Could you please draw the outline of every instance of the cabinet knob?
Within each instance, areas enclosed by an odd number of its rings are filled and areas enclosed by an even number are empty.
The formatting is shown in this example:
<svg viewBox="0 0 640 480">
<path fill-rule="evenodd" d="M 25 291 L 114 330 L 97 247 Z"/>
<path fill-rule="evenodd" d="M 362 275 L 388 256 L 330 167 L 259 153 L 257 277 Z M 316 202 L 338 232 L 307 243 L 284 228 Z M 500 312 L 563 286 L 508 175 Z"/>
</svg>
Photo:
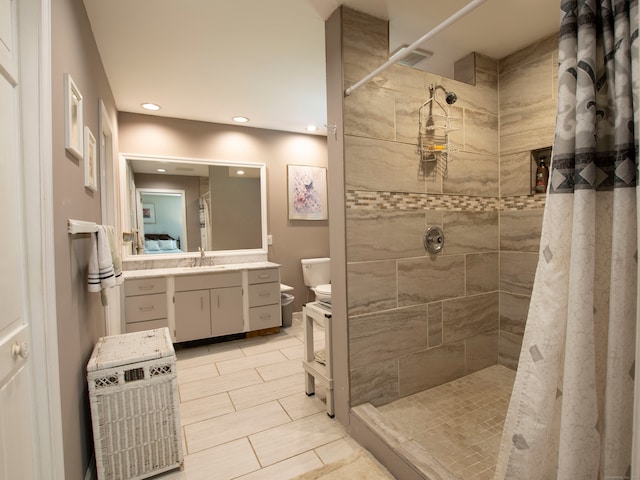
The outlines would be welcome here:
<svg viewBox="0 0 640 480">
<path fill-rule="evenodd" d="M 20 358 L 24 359 L 28 357 L 30 353 L 30 349 L 27 342 L 16 342 L 12 345 L 12 356 L 15 358 Z"/>
</svg>

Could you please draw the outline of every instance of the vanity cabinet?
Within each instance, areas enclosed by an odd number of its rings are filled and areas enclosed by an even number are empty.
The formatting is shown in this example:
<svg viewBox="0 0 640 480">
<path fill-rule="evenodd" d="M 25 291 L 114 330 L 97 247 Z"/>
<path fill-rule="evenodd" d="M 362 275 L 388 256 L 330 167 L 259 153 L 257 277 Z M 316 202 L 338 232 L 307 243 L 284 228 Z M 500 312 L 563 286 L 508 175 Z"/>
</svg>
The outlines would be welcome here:
<svg viewBox="0 0 640 480">
<path fill-rule="evenodd" d="M 278 268 L 266 268 L 268 269 L 248 270 L 248 331 L 277 327 L 281 325 L 280 291 L 279 272 Z"/>
<path fill-rule="evenodd" d="M 174 307 L 175 311 L 175 342 L 181 342 L 243 332 L 244 327 L 243 304 L 242 271 L 176 276 L 175 281 Z"/>
<path fill-rule="evenodd" d="M 125 332 L 127 333 L 164 327 L 168 326 L 167 315 L 167 306 L 166 279 L 163 277 L 153 277 L 155 278 L 136 279 L 125 281 Z"/>
</svg>

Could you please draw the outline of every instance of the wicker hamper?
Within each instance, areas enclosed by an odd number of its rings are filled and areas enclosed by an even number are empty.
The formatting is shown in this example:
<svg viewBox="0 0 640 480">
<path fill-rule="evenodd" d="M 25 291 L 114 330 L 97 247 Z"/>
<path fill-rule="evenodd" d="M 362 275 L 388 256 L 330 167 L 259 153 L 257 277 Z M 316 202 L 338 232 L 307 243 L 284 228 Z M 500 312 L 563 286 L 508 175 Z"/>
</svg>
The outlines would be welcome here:
<svg viewBox="0 0 640 480">
<path fill-rule="evenodd" d="M 146 478 L 171 469 L 182 467 L 183 457 L 180 427 L 175 355 L 168 328 L 157 329 L 99 338 L 87 366 L 87 372 L 98 480 L 130 480 Z"/>
</svg>

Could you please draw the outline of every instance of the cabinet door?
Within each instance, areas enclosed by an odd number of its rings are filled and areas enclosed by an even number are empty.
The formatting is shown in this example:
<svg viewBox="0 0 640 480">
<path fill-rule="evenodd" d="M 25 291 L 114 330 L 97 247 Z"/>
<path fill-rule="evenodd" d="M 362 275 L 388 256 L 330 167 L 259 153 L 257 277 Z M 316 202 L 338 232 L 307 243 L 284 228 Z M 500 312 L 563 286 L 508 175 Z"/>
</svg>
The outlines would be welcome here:
<svg viewBox="0 0 640 480">
<path fill-rule="evenodd" d="M 238 333 L 242 332 L 244 328 L 242 296 L 242 287 L 232 287 L 228 288 L 220 288 L 210 290 L 211 317 L 211 326 L 213 336 L 217 336 Z"/>
<path fill-rule="evenodd" d="M 193 340 L 211 337 L 210 303 L 209 290 L 195 290 L 197 291 L 175 292 L 175 330 L 176 342 Z"/>
</svg>

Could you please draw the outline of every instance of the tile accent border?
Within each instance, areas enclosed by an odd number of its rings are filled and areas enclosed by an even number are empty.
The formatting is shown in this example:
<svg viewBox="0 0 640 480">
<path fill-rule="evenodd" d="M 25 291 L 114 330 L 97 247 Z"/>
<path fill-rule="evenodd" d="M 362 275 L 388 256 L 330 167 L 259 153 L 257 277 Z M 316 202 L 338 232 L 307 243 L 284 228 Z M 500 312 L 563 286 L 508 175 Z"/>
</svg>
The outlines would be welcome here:
<svg viewBox="0 0 640 480">
<path fill-rule="evenodd" d="M 346 195 L 346 208 L 354 210 L 398 210 L 402 211 L 421 210 L 448 211 L 482 212 L 527 210 L 544 208 L 547 195 L 533 195 L 513 196 L 501 198 L 497 197 L 484 197 L 464 195 L 454 195 L 396 192 L 347 190 Z"/>
</svg>

